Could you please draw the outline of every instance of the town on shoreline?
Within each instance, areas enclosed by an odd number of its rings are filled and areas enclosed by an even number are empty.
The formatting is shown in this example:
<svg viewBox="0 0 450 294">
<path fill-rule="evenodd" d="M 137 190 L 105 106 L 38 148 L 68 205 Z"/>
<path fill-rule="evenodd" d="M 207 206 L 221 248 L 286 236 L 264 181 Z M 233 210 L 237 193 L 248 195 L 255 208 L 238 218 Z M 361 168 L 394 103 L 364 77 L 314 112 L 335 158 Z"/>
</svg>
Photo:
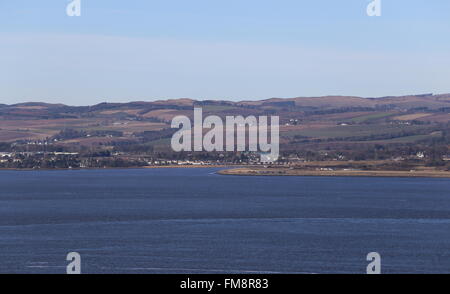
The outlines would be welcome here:
<svg viewBox="0 0 450 294">
<path fill-rule="evenodd" d="M 144 168 L 156 169 L 161 168 L 222 168 L 216 173 L 222 175 L 249 176 L 328 176 L 351 177 L 419 177 L 442 178 L 450 178 L 450 171 L 444 166 L 428 166 L 419 160 L 410 160 L 408 164 L 387 160 L 344 161 L 340 160 L 322 161 L 312 161 L 298 160 L 294 161 L 284 160 L 270 164 L 260 162 L 257 155 L 253 156 L 254 159 L 242 162 L 198 160 L 157 160 L 143 156 L 130 160 L 130 158 L 118 158 L 113 161 L 101 161 L 97 159 L 84 159 L 80 162 L 77 158 L 78 154 L 72 153 L 56 152 L 33 154 L 19 154 L 0 152 L 0 164 L 7 162 L 19 163 L 8 167 L 1 166 L 0 170 L 80 170 L 103 169 L 121 169 Z M 31 166 L 21 165 L 22 161 L 16 157 L 29 159 L 35 157 L 42 159 L 50 160 L 56 164 L 44 167 L 37 164 L 35 160 Z"/>
</svg>

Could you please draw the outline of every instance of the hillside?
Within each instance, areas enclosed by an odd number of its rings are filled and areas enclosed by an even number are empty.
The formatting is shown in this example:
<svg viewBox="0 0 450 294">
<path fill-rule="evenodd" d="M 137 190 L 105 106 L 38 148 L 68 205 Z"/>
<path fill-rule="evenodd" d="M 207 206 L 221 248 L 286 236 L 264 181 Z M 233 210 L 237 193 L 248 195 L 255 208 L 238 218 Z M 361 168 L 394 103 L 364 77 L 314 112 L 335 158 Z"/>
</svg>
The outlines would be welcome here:
<svg viewBox="0 0 450 294">
<path fill-rule="evenodd" d="M 433 146 L 441 156 L 448 153 L 448 146 L 450 123 L 450 94 L 433 95 L 427 94 L 396 97 L 368 98 L 345 96 L 275 98 L 257 101 L 197 101 L 189 98 L 149 102 L 105 103 L 89 106 L 70 106 L 61 104 L 27 103 L 0 106 L 0 153 L 12 150 L 41 151 L 56 150 L 80 152 L 104 152 L 126 152 L 130 154 L 162 154 L 171 158 L 169 142 L 174 130 L 170 129 L 170 123 L 173 117 L 181 115 L 193 117 L 193 107 L 202 107 L 204 116 L 211 115 L 225 116 L 276 115 L 280 117 L 281 151 L 286 158 L 310 158 L 316 160 L 327 160 L 339 158 L 353 159 L 406 158 Z"/>
</svg>

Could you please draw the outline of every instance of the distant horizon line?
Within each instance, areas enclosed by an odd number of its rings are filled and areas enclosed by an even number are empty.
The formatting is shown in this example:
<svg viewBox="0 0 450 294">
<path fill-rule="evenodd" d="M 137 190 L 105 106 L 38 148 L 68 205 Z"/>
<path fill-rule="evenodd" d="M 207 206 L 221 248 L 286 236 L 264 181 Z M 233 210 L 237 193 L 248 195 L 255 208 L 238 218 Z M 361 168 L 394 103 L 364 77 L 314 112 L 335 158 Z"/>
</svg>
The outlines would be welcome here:
<svg viewBox="0 0 450 294">
<path fill-rule="evenodd" d="M 367 97 L 351 95 L 337 95 L 309 96 L 285 97 L 274 97 L 258 99 L 252 99 L 235 101 L 231 100 L 221 99 L 206 99 L 192 98 L 186 97 L 161 99 L 155 98 L 155 100 L 131 100 L 127 102 L 111 102 L 107 101 L 99 102 L 94 104 L 86 105 L 74 105 L 62 103 L 52 103 L 40 101 L 35 101 L 31 100 L 24 102 L 15 103 L 11 104 L 6 104 L 0 103 L 0 105 L 15 106 L 35 104 L 56 105 L 60 105 L 72 107 L 87 107 L 94 106 L 102 104 L 119 104 L 142 103 L 146 103 L 167 102 L 174 101 L 189 100 L 193 102 L 208 102 L 212 101 L 221 102 L 240 103 L 253 102 L 257 102 L 266 101 L 274 99 L 285 100 L 299 99 L 324 98 L 329 98 L 333 97 L 338 98 L 349 98 L 372 99 L 402 98 L 403 97 L 427 97 L 444 96 L 449 95 L 450 97 L 450 92 L 446 93 L 441 93 L 437 94 L 433 93 L 411 94 L 403 95 L 394 95 L 375 97 Z"/>
</svg>

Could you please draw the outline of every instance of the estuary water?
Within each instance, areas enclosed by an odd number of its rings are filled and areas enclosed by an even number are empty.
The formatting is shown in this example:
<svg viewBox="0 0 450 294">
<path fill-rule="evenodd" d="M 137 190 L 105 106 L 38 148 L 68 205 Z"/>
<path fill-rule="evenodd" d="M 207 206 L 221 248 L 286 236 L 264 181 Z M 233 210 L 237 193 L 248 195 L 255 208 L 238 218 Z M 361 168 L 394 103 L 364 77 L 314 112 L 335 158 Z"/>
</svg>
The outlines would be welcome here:
<svg viewBox="0 0 450 294">
<path fill-rule="evenodd" d="M 246 177 L 217 175 L 218 168 L 194 168 L 155 169 L 36 171 L 0 171 L 0 273 L 66 273 L 66 255 L 70 252 L 80 252 L 83 273 L 365 273 L 368 262 L 365 258 L 370 251 L 381 254 L 382 273 L 450 273 L 450 179 L 402 178 L 324 177 Z"/>
</svg>

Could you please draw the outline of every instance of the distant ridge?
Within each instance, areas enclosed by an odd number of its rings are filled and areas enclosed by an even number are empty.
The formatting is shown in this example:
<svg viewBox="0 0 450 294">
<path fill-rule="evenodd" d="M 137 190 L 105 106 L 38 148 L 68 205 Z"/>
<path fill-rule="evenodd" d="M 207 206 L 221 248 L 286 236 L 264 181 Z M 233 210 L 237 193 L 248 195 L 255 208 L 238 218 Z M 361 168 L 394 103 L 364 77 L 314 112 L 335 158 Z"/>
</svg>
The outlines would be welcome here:
<svg viewBox="0 0 450 294">
<path fill-rule="evenodd" d="M 28 102 L 9 105 L 4 104 L 0 104 L 2 108 L 20 107 L 27 108 L 38 107 L 51 109 L 65 107 L 75 108 L 106 109 L 125 107 L 137 108 L 142 107 L 157 106 L 191 107 L 197 104 L 225 104 L 239 106 L 251 106 L 274 105 L 278 103 L 289 102 L 293 102 L 295 106 L 302 107 L 329 108 L 356 107 L 379 107 L 385 105 L 402 107 L 407 109 L 417 107 L 427 107 L 431 109 L 436 109 L 450 106 L 450 93 L 438 94 L 427 93 L 423 94 L 399 96 L 370 97 L 348 96 L 331 95 L 327 96 L 284 98 L 273 98 L 258 100 L 228 101 L 226 100 L 197 100 L 190 98 L 181 98 L 151 101 L 134 101 L 121 103 L 115 102 L 114 103 L 106 102 L 88 106 L 71 106 L 60 103 Z"/>
</svg>

